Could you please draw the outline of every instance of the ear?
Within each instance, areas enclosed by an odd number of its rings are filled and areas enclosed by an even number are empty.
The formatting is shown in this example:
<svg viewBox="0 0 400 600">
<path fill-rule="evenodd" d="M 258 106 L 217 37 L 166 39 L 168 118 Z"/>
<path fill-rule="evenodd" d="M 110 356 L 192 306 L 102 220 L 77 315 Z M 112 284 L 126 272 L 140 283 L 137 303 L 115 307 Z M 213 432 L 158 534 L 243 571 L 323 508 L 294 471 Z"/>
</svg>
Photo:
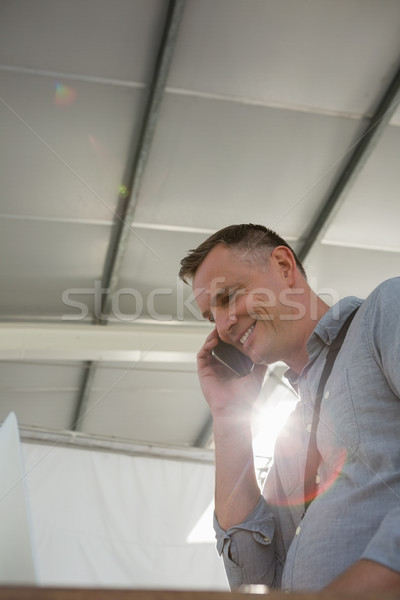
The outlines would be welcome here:
<svg viewBox="0 0 400 600">
<path fill-rule="evenodd" d="M 271 258 L 274 263 L 276 268 L 289 287 L 293 286 L 295 282 L 296 278 L 297 267 L 295 258 L 292 251 L 285 246 L 279 246 L 274 248 L 271 254 Z"/>
</svg>

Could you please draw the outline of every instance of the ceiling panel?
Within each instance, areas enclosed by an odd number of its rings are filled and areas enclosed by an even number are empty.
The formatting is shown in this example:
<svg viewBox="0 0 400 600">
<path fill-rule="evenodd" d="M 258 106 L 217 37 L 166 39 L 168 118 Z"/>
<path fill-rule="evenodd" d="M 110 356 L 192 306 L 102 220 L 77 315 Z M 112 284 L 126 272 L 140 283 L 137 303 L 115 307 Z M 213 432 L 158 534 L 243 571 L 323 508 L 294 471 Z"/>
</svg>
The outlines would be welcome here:
<svg viewBox="0 0 400 600">
<path fill-rule="evenodd" d="M 0 254 L 8 259 L 1 262 L 0 270 L 2 283 L 2 292 L 0 296 L 0 312 L 3 319 L 12 316 L 50 317 L 55 316 L 61 319 L 68 314 L 76 315 L 76 311 L 69 302 L 75 299 L 87 302 L 91 310 L 93 303 L 94 295 L 90 290 L 94 288 L 95 280 L 101 280 L 110 231 L 110 227 L 106 226 L 9 219 L 0 219 Z M 84 289 L 84 299 L 76 297 Z M 66 295 L 70 289 L 70 296 Z"/>
<path fill-rule="evenodd" d="M 57 363 L 53 364 L 0 362 L 0 376 L 1 380 L 0 393 L 1 398 L 0 407 L 0 421 L 4 419 L 10 411 L 14 411 L 20 424 L 23 425 L 54 429 L 69 429 L 72 423 L 82 376 L 82 366 L 75 363 L 61 365 Z"/>
<path fill-rule="evenodd" d="M 37 76 L 0 71 L 2 94 L 0 105 L 0 115 L 3 134 L 9 142 L 1 147 L 0 175 L 3 186 L 1 213 L 22 215 L 112 222 L 117 205 L 131 139 L 136 135 L 143 108 L 143 91 L 139 90 L 71 80 L 63 82 L 52 77 Z"/>
<path fill-rule="evenodd" d="M 393 125 L 400 126 L 400 110 L 398 107 L 397 109 L 392 116 L 391 123 Z M 398 103 L 397 104 L 398 106 Z"/>
<path fill-rule="evenodd" d="M 399 233 L 400 217 L 399 191 L 400 187 L 400 175 L 398 155 L 400 144 L 400 128 L 391 126 L 386 129 L 375 150 L 368 160 L 361 173 L 324 236 L 324 241 L 331 244 L 336 244 L 381 250 L 391 250 L 400 251 L 400 237 Z"/>
<path fill-rule="evenodd" d="M 163 372 L 159 374 L 152 370 L 142 370 L 140 364 L 135 363 L 124 369 L 99 369 L 95 377 L 86 413 L 80 424 L 79 430 L 92 434 L 107 435 L 159 443 L 190 446 L 194 444 L 208 417 L 208 411 L 201 393 L 196 372 Z"/>
<path fill-rule="evenodd" d="M 358 120 L 323 116 L 291 111 L 264 108 L 227 102 L 168 95 L 163 105 L 160 124 L 155 136 L 135 216 L 139 222 L 162 223 L 204 228 L 212 224 L 216 229 L 235 222 L 261 222 L 280 229 L 281 234 L 293 240 L 301 234 L 337 175 L 350 148 L 366 125 Z"/>
<path fill-rule="evenodd" d="M 240 0 L 192 0 L 186 5 L 185 20 L 182 26 L 169 82 L 170 87 L 182 88 L 208 94 L 221 94 L 274 105 L 296 106 L 317 110 L 362 114 L 370 111 L 379 96 L 381 88 L 388 84 L 396 69 L 399 50 L 398 42 L 400 35 L 400 5 L 397 0 L 276 0 L 254 0 L 247 2 Z"/>
<path fill-rule="evenodd" d="M 42 0 L 33 2 L 29 0 L 1 0 L 0 37 L 0 54 L 2 63 L 10 66 L 34 68 L 61 73 L 142 82 L 147 82 L 151 71 L 154 46 L 161 34 L 167 3 L 163 0 L 85 0 Z"/>
<path fill-rule="evenodd" d="M 197 246 L 208 236 L 204 233 L 166 231 L 132 227 L 123 265 L 121 270 L 119 291 L 115 297 L 115 306 L 119 307 L 123 318 L 135 315 L 144 318 L 150 317 L 158 321 L 183 320 L 196 318 L 200 317 L 197 307 L 191 298 L 191 288 L 178 279 L 178 274 L 180 267 L 180 261 L 190 249 Z M 118 317 L 115 310 L 112 317 Z"/>
<path fill-rule="evenodd" d="M 305 264 L 310 283 L 315 291 L 321 294 L 324 300 L 330 304 L 346 296 L 352 295 L 364 298 L 381 282 L 391 277 L 400 276 L 400 257 L 398 253 L 346 247 L 324 244 L 317 244 L 306 259 Z"/>
</svg>

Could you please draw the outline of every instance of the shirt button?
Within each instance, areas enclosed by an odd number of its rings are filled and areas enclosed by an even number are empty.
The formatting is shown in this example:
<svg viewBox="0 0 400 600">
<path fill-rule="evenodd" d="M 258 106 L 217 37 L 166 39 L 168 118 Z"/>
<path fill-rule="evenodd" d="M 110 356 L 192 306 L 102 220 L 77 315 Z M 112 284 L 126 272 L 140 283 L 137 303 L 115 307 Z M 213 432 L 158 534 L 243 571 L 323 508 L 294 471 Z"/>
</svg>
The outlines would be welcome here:
<svg viewBox="0 0 400 600">
<path fill-rule="evenodd" d="M 320 481 L 320 476 L 317 474 L 315 478 L 315 483 L 318 484 L 319 484 L 321 480 Z"/>
<path fill-rule="evenodd" d="M 263 540 L 267 543 L 269 543 L 271 541 L 269 537 L 265 536 L 263 536 Z"/>
<path fill-rule="evenodd" d="M 327 399 L 329 398 L 330 393 L 331 392 L 327 391 L 324 393 L 324 398 Z"/>
<path fill-rule="evenodd" d="M 311 432 L 312 428 L 312 424 L 310 423 L 308 423 L 307 426 L 307 431 L 310 432 Z"/>
<path fill-rule="evenodd" d="M 297 536 L 299 535 L 301 531 L 301 527 L 299 525 L 296 530 L 295 535 Z"/>
</svg>

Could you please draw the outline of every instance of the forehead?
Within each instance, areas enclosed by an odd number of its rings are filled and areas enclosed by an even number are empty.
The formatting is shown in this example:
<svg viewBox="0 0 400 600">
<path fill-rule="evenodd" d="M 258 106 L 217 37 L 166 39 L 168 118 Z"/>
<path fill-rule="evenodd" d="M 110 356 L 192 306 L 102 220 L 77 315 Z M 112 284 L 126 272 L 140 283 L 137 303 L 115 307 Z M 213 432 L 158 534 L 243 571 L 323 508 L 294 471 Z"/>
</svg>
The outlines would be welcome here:
<svg viewBox="0 0 400 600">
<path fill-rule="evenodd" d="M 192 286 L 196 302 L 205 317 L 212 300 L 212 299 L 220 293 L 230 285 L 234 285 L 240 278 L 240 274 L 242 262 L 236 251 L 223 245 L 219 245 L 212 249 L 198 268 L 193 278 Z M 233 268 L 236 262 L 236 269 Z"/>
<path fill-rule="evenodd" d="M 268 267 L 271 251 L 267 248 L 255 248 L 249 249 L 237 247 L 228 247 L 221 243 L 214 247 L 208 254 L 198 268 L 193 279 L 193 283 L 203 277 L 217 274 L 222 275 L 237 271 L 238 267 L 247 270 L 248 268 L 260 272 L 265 271 Z"/>
<path fill-rule="evenodd" d="M 221 244 L 211 250 L 197 270 L 193 280 L 193 289 L 198 305 L 208 301 L 217 294 L 228 288 L 236 286 L 249 284 L 252 280 L 264 274 L 266 269 L 263 268 L 252 259 L 254 253 L 244 250 L 233 248 L 229 248 Z"/>
<path fill-rule="evenodd" d="M 212 282 L 217 278 L 221 280 L 224 279 L 228 280 L 237 272 L 241 272 L 241 266 L 244 270 L 244 265 L 243 260 L 239 251 L 235 249 L 229 248 L 222 244 L 220 244 L 212 249 L 198 268 L 193 278 L 193 288 L 204 287 L 209 287 Z"/>
</svg>

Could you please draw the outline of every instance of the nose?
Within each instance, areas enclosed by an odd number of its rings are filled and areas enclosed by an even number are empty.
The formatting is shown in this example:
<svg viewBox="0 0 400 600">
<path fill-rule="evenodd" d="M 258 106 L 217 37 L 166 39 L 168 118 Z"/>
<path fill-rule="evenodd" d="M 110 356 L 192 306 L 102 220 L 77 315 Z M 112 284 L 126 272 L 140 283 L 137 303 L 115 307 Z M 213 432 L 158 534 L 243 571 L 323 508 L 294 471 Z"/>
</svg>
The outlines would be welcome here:
<svg viewBox="0 0 400 600">
<path fill-rule="evenodd" d="M 230 314 L 229 311 L 221 310 L 214 315 L 215 324 L 220 339 L 228 343 L 232 343 L 232 327 L 236 324 L 238 319 L 234 314 Z"/>
</svg>

